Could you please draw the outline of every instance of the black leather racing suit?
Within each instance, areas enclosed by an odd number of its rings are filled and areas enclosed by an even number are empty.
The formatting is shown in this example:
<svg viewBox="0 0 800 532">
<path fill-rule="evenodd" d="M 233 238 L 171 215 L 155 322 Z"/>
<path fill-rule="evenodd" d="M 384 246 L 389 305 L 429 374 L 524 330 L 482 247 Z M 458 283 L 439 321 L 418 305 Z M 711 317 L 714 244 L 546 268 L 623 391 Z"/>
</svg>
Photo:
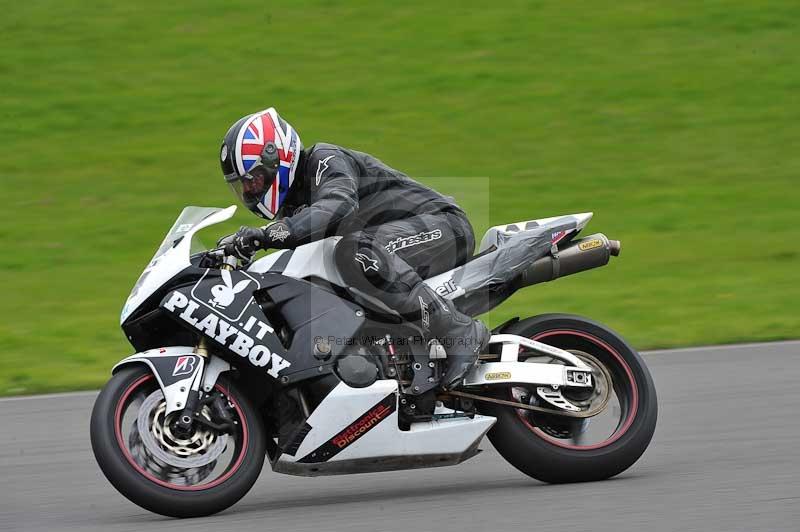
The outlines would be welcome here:
<svg viewBox="0 0 800 532">
<path fill-rule="evenodd" d="M 319 143 L 302 152 L 290 194 L 285 200 L 278 220 L 267 228 L 265 248 L 290 248 L 333 235 L 343 235 L 335 250 L 336 262 L 345 281 L 404 315 L 406 319 L 419 322 L 445 344 L 449 357 L 469 359 L 462 364 L 471 364 L 474 355 L 489 337 L 484 325 L 458 312 L 449 301 L 442 299 L 420 281 L 463 264 L 472 254 L 475 244 L 473 231 L 465 214 L 452 200 L 419 183 L 368 154 L 334 145 Z M 448 362 L 448 375 L 459 371 L 456 359 Z"/>
</svg>

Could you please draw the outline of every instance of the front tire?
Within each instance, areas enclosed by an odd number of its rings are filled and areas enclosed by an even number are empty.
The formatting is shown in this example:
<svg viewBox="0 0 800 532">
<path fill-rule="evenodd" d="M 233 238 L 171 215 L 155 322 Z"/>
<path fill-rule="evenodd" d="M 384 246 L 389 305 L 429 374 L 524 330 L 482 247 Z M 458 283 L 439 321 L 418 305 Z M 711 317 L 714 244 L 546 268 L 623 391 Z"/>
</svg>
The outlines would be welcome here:
<svg viewBox="0 0 800 532">
<path fill-rule="evenodd" d="M 160 390 L 155 378 L 146 365 L 137 364 L 123 368 L 114 375 L 100 393 L 93 408 L 90 427 L 92 448 L 99 466 L 112 485 L 129 500 L 152 512 L 173 517 L 197 517 L 213 514 L 233 505 L 248 492 L 260 474 L 265 456 L 266 438 L 263 424 L 245 396 L 240 393 L 233 383 L 221 377 L 215 389 L 226 397 L 237 421 L 236 432 L 226 436 L 225 454 L 213 462 L 191 470 L 182 476 L 180 469 L 171 468 L 142 450 L 143 446 L 136 440 L 137 434 L 124 434 L 125 429 L 137 426 L 136 398 L 145 405 L 159 399 Z M 230 455 L 230 465 L 221 462 Z M 205 434 L 207 440 L 213 439 L 213 435 Z M 137 443 L 134 449 L 130 442 Z M 127 409 L 133 411 L 126 416 Z"/>
<path fill-rule="evenodd" d="M 624 471 L 637 461 L 647 447 L 654 433 L 657 419 L 657 403 L 655 387 L 651 375 L 638 353 L 613 331 L 598 323 L 578 316 L 562 314 L 549 314 L 530 318 L 514 323 L 501 332 L 527 337 L 575 353 L 586 353 L 602 363 L 612 376 L 614 391 L 619 397 L 620 419 L 609 433 L 591 444 L 582 445 L 568 439 L 569 426 L 564 416 L 532 415 L 527 411 L 488 403 L 479 405 L 482 412 L 497 418 L 497 422 L 487 436 L 501 455 L 516 468 L 529 476 L 548 483 L 580 482 L 607 479 Z M 498 398 L 510 399 L 510 387 L 497 392 Z"/>
</svg>

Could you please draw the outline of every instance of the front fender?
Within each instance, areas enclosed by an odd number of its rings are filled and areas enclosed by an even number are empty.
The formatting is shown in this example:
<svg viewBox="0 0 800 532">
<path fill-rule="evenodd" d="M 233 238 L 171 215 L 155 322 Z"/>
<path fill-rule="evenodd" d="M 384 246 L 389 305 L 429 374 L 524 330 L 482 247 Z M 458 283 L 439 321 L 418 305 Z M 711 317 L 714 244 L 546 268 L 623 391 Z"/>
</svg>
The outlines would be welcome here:
<svg viewBox="0 0 800 532">
<path fill-rule="evenodd" d="M 164 394 L 167 403 L 166 414 L 180 410 L 186 405 L 190 391 L 198 391 L 203 380 L 205 359 L 194 352 L 194 348 L 187 346 L 174 346 L 149 350 L 131 355 L 117 363 L 112 369 L 112 374 L 117 372 L 121 367 L 136 363 L 143 363 L 147 365 L 155 376 Z M 220 373 L 216 373 L 215 377 Z"/>
</svg>

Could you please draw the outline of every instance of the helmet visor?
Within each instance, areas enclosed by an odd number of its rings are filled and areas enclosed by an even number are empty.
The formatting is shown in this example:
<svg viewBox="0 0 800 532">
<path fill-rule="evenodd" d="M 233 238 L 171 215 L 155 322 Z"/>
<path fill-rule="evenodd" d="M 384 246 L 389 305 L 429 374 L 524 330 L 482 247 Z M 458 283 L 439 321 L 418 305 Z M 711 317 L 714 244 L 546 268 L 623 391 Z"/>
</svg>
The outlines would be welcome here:
<svg viewBox="0 0 800 532">
<path fill-rule="evenodd" d="M 234 193 L 245 206 L 255 214 L 268 219 L 275 219 L 279 206 L 276 201 L 278 182 L 277 172 L 259 165 L 244 176 L 228 175 L 224 177 Z"/>
</svg>

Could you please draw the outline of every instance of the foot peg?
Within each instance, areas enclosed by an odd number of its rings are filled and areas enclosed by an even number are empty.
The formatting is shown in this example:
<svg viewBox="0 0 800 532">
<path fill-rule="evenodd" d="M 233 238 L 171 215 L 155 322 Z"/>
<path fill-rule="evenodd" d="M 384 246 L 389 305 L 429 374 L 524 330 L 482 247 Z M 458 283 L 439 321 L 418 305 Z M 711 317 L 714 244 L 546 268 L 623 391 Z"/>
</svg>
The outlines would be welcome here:
<svg viewBox="0 0 800 532">
<path fill-rule="evenodd" d="M 447 358 L 447 354 L 445 349 L 438 340 L 432 339 L 429 343 L 429 360 L 441 360 Z"/>
</svg>

